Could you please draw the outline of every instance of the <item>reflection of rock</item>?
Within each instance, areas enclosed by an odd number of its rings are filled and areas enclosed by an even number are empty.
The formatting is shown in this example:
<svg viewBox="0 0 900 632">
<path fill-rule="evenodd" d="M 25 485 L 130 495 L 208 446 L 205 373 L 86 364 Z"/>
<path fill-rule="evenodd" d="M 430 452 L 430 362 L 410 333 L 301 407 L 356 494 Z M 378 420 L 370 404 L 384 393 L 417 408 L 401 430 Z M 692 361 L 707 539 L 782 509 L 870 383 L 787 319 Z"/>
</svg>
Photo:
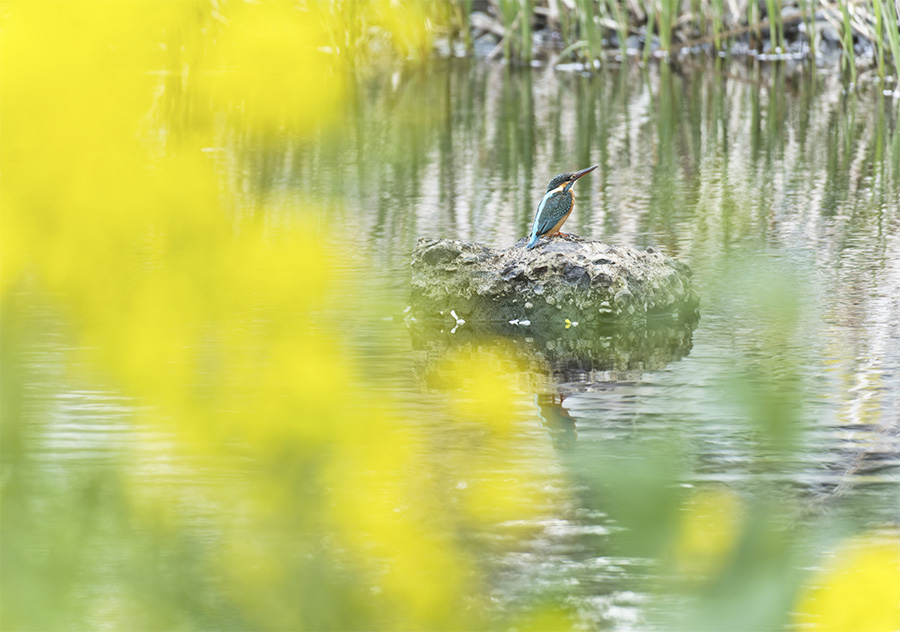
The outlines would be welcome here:
<svg viewBox="0 0 900 632">
<path fill-rule="evenodd" d="M 426 385 L 430 382 L 428 375 L 439 368 L 447 355 L 467 347 L 476 347 L 486 340 L 500 338 L 511 342 L 522 351 L 522 356 L 529 359 L 531 370 L 549 379 L 552 390 L 568 393 L 590 389 L 597 383 L 637 379 L 644 371 L 661 369 L 670 362 L 682 358 L 690 352 L 695 320 L 686 322 L 670 318 L 655 318 L 641 324 L 590 327 L 583 325 L 569 327 L 556 325 L 522 327 L 517 325 L 467 322 L 459 325 L 448 315 L 443 323 L 410 319 L 409 324 L 419 377 Z"/>
<path fill-rule="evenodd" d="M 562 449 L 570 449 L 574 447 L 577 440 L 577 434 L 576 421 L 563 405 L 564 395 L 548 394 L 539 394 L 534 397 L 541 420 L 541 426 L 548 432 L 555 447 Z"/>
<path fill-rule="evenodd" d="M 477 244 L 445 239 L 420 239 L 412 256 L 411 315 L 418 320 L 440 319 L 453 310 L 459 319 L 469 322 L 517 323 L 538 326 L 569 321 L 587 325 L 617 322 L 641 322 L 655 314 L 676 314 L 688 319 L 696 317 L 698 300 L 691 283 L 691 272 L 687 266 L 658 252 L 640 250 L 572 237 L 544 240 L 533 250 L 525 250 L 522 242 L 508 249 L 493 249 Z"/>
</svg>

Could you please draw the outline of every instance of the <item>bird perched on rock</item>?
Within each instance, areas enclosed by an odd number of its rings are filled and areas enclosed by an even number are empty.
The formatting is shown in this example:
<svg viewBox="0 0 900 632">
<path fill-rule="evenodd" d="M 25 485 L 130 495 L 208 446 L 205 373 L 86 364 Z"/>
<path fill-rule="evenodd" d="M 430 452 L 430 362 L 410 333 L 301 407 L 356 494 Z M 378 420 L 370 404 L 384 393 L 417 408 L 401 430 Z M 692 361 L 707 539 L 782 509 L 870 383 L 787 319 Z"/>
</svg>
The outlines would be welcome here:
<svg viewBox="0 0 900 632">
<path fill-rule="evenodd" d="M 597 165 L 572 173 L 564 173 L 556 176 L 550 180 L 546 192 L 537 209 L 530 237 L 526 247 L 531 250 L 536 244 L 539 238 L 545 236 L 549 237 L 555 234 L 565 234 L 560 232 L 561 227 L 571 213 L 574 206 L 575 199 L 571 189 L 578 179 L 597 168 Z"/>
</svg>

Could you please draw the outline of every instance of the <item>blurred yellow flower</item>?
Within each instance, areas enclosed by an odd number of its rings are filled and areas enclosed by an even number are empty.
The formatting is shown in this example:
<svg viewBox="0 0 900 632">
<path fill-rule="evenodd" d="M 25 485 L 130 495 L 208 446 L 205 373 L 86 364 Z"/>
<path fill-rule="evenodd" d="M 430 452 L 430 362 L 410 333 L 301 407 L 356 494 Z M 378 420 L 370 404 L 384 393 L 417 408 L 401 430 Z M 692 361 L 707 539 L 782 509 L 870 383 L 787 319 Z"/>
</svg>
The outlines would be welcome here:
<svg viewBox="0 0 900 632">
<path fill-rule="evenodd" d="M 374 27 L 404 57 L 422 57 L 431 50 L 432 3 L 372 0 L 345 14 L 322 2 L 226 3 L 4 3 L 2 49 L 2 294 L 24 285 L 28 298 L 42 297 L 65 326 L 78 356 L 135 403 L 131 452 L 114 471 L 126 499 L 119 502 L 141 537 L 173 546 L 191 540 L 190 553 L 171 562 L 171 569 L 210 577 L 210 590 L 248 628 L 299 629 L 328 620 L 345 600 L 364 611 L 341 615 L 358 627 L 375 613 L 392 627 L 421 629 L 467 626 L 458 604 L 483 598 L 472 544 L 454 535 L 473 525 L 533 518 L 547 502 L 539 468 L 517 471 L 514 457 L 527 440 L 515 409 L 524 399 L 520 360 L 509 348 L 488 346 L 448 361 L 443 373 L 450 402 L 435 402 L 436 415 L 460 416 L 465 424 L 448 424 L 446 463 L 427 462 L 417 421 L 359 375 L 328 301 L 337 273 L 333 253 L 316 238 L 322 212 L 298 197 L 281 204 L 246 196 L 217 159 L 236 134 L 291 140 L 334 123 L 348 94 L 348 52 L 339 46 L 334 33 L 368 33 Z M 181 625 L 192 616 L 175 603 L 147 604 L 137 584 L 109 592 L 112 625 L 125 620 L 157 621 L 159 628 Z M 206 472 L 205 462 L 227 462 L 241 476 L 219 479 Z M 295 598 L 303 581 L 317 589 L 327 604 Z M 334 584 L 317 583 L 325 571 L 339 577 Z M 84 506 L 85 518 L 100 505 Z"/>
<path fill-rule="evenodd" d="M 392 44 L 397 52 L 406 58 L 424 59 L 430 55 L 433 43 L 433 30 L 435 18 L 435 10 L 442 8 L 443 3 L 428 2 L 421 0 L 373 0 L 370 4 L 374 22 L 382 27 L 390 36 Z"/>
<path fill-rule="evenodd" d="M 516 405 L 524 395 L 523 382 L 524 367 L 515 350 L 502 344 L 486 343 L 482 346 L 461 349 L 446 360 L 441 371 L 440 387 L 454 395 L 450 400 L 453 410 L 452 417 L 477 422 L 493 432 L 506 433 L 513 429 L 511 425 L 516 418 Z"/>
<path fill-rule="evenodd" d="M 210 88 L 214 101 L 246 124 L 272 130 L 286 126 L 289 130 L 307 132 L 332 120 L 339 110 L 344 91 L 344 81 L 341 57 L 329 47 L 330 41 L 317 2 L 305 7 L 292 2 L 266 2 L 262 3 L 232 3 L 225 9 L 227 22 L 214 46 L 210 62 Z"/>
<path fill-rule="evenodd" d="M 742 522 L 743 507 L 740 499 L 735 493 L 720 487 L 698 489 L 688 498 L 683 507 L 679 530 L 674 549 L 677 568 L 683 573 L 690 575 L 705 575 L 717 573 L 727 562 L 734 549 Z"/>
<path fill-rule="evenodd" d="M 900 629 L 900 538 L 896 535 L 880 535 L 872 534 L 857 537 L 843 542 L 825 568 L 815 574 L 806 588 L 801 591 L 797 601 L 794 622 L 797 629 L 818 632 L 895 632 Z"/>
</svg>

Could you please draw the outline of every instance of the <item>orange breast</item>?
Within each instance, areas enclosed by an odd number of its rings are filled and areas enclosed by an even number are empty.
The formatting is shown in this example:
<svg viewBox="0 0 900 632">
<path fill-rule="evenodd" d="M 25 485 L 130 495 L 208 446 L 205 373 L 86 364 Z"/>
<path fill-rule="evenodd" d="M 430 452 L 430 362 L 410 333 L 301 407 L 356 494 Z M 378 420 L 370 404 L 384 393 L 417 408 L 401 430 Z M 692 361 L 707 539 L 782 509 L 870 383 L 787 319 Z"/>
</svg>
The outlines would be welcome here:
<svg viewBox="0 0 900 632">
<path fill-rule="evenodd" d="M 572 204 L 568 213 L 562 217 L 559 221 L 551 230 L 546 233 L 546 236 L 550 236 L 556 234 L 560 231 L 562 226 L 571 214 L 572 210 L 574 209 L 575 203 L 575 198 L 574 193 L 570 191 L 572 199 Z"/>
</svg>

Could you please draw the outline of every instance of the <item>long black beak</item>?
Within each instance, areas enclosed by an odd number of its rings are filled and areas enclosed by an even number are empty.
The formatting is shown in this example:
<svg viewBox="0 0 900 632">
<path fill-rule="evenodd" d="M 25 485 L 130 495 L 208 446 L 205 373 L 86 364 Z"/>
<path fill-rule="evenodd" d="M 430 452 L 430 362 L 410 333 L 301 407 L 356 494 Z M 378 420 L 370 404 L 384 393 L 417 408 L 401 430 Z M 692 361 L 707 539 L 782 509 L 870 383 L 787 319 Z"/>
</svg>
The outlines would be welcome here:
<svg viewBox="0 0 900 632">
<path fill-rule="evenodd" d="M 574 181 L 598 168 L 598 165 L 597 165 L 575 172 L 572 179 Z"/>
<path fill-rule="evenodd" d="M 572 174 L 572 179 L 566 184 L 565 189 L 567 191 L 571 189 L 571 188 L 579 178 L 596 169 L 599 166 L 597 165 L 578 171 Z"/>
</svg>

